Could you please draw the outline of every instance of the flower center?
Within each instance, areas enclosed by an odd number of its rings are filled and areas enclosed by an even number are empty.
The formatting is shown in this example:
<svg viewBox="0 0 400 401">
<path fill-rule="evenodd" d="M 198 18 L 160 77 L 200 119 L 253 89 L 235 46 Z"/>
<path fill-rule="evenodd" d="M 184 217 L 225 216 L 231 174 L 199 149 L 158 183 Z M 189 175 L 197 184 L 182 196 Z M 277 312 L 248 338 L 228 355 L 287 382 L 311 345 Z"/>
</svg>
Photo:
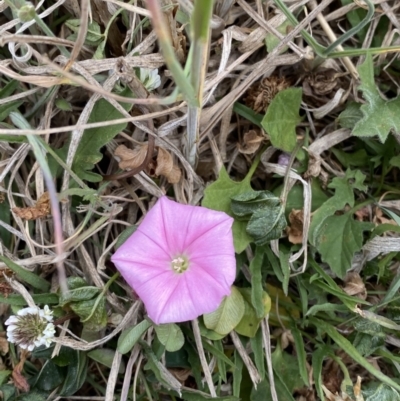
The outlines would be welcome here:
<svg viewBox="0 0 400 401">
<path fill-rule="evenodd" d="M 188 269 L 189 265 L 188 259 L 185 256 L 181 255 L 176 257 L 171 261 L 171 266 L 174 271 L 175 272 L 179 274 L 183 273 L 184 272 Z"/>
</svg>

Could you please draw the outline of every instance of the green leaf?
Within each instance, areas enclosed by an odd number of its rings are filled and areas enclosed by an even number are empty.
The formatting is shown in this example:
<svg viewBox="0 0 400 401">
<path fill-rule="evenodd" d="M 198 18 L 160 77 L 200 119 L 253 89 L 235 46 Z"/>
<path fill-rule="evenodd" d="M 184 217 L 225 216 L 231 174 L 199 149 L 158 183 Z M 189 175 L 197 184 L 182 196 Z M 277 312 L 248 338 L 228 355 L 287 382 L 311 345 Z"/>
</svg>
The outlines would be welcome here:
<svg viewBox="0 0 400 401">
<path fill-rule="evenodd" d="M 1 370 L 0 373 L 0 386 L 3 385 L 3 384 L 8 378 L 12 372 L 9 370 Z"/>
<path fill-rule="evenodd" d="M 250 177 L 246 177 L 243 181 L 239 182 L 231 180 L 224 167 L 220 171 L 218 179 L 206 188 L 204 192 L 204 197 L 202 202 L 202 206 L 215 210 L 222 211 L 233 217 L 234 217 L 231 208 L 231 197 L 252 190 L 250 183 Z M 240 253 L 244 251 L 247 246 L 252 240 L 250 236 L 246 231 L 246 227 L 247 223 L 242 221 L 235 220 L 232 229 L 233 230 L 234 244 L 236 253 Z"/>
<path fill-rule="evenodd" d="M 387 385 L 382 383 L 372 382 L 362 386 L 362 392 L 365 401 L 400 401 L 400 393 L 393 388 Z"/>
<path fill-rule="evenodd" d="M 117 240 L 115 245 L 115 249 L 117 249 L 134 233 L 138 227 L 137 225 L 133 225 L 129 227 L 128 227 L 122 231 Z"/>
<path fill-rule="evenodd" d="M 233 396 L 229 395 L 220 397 L 213 397 L 210 395 L 200 391 L 186 387 L 185 389 L 181 391 L 182 396 L 179 398 L 181 398 L 186 401 L 240 401 L 240 398 Z"/>
<path fill-rule="evenodd" d="M 271 192 L 267 191 L 252 191 L 247 191 L 231 197 L 231 209 L 233 213 L 238 219 L 245 220 L 252 216 L 256 212 L 262 209 L 271 208 L 275 207 L 280 204 L 280 199 Z"/>
<path fill-rule="evenodd" d="M 16 388 L 14 384 L 5 384 L 1 386 L 0 389 L 2 396 L 2 401 L 15 401 L 14 395 L 15 397 Z"/>
<path fill-rule="evenodd" d="M 29 140 L 25 137 L 27 136 L 19 135 L 11 135 L 1 134 L 0 137 L 0 141 L 2 141 L 10 143 L 27 143 L 28 141 Z M 12 111 L 14 111 L 13 109 Z"/>
<path fill-rule="evenodd" d="M 122 354 L 125 354 L 129 352 L 139 340 L 143 334 L 147 331 L 151 324 L 148 320 L 144 320 L 136 325 L 130 328 L 123 331 L 120 336 L 118 340 L 117 350 Z"/>
<path fill-rule="evenodd" d="M 65 378 L 65 374 L 60 367 L 55 364 L 52 360 L 47 360 L 43 366 L 39 374 L 36 379 L 35 385 L 38 389 L 46 391 L 50 391 L 62 384 Z"/>
<path fill-rule="evenodd" d="M 324 394 L 323 387 L 322 371 L 324 359 L 329 352 L 331 352 L 331 348 L 332 347 L 326 345 L 317 348 L 312 354 L 312 368 L 313 376 L 317 393 L 320 399 L 323 400 L 325 399 Z"/>
<path fill-rule="evenodd" d="M 358 169 L 357 171 L 347 170 L 345 177 L 337 178 L 339 177 L 334 178 L 328 187 L 335 189 L 335 194 L 324 203 L 314 214 L 310 225 L 309 236 L 309 242 L 316 247 L 321 238 L 320 231 L 326 218 L 333 215 L 336 211 L 341 210 L 348 204 L 353 208 L 355 199 L 353 191 L 354 189 L 365 190 L 366 188 L 363 183 L 365 177 Z"/>
<path fill-rule="evenodd" d="M 287 200 L 285 210 L 285 214 L 287 215 L 294 209 L 298 210 L 303 208 L 304 206 L 303 189 L 302 185 L 294 185 L 290 191 Z M 311 211 L 313 212 L 324 204 L 329 198 L 326 194 L 322 189 L 320 185 L 319 180 L 313 180 L 311 183 L 312 198 Z M 280 197 L 283 189 L 283 183 L 273 191 L 274 195 Z"/>
<path fill-rule="evenodd" d="M 58 109 L 62 111 L 66 111 L 70 112 L 73 110 L 71 104 L 71 103 L 66 100 L 62 98 L 59 98 L 55 100 L 55 105 Z"/>
<path fill-rule="evenodd" d="M 86 379 L 88 363 L 87 357 L 86 353 L 79 351 L 69 349 L 70 353 L 70 362 L 68 365 L 65 382 L 62 387 L 58 393 L 59 396 L 69 396 L 74 394 L 81 388 L 84 383 Z"/>
<path fill-rule="evenodd" d="M 293 151 L 297 143 L 296 132 L 295 130 L 297 125 L 301 120 L 299 113 L 302 96 L 302 90 L 299 88 L 288 88 L 278 93 L 271 102 L 261 123 L 266 132 L 270 136 L 271 142 L 274 146 L 284 151 L 289 152 Z"/>
<path fill-rule="evenodd" d="M 46 294 L 33 294 L 32 297 L 35 303 L 36 304 L 40 304 L 55 305 L 59 303 L 59 298 L 57 294 L 53 293 L 48 293 Z M 23 306 L 27 305 L 26 301 L 22 296 L 15 294 L 11 294 L 7 297 L 0 295 L 0 303 L 8 304 L 15 306 Z"/>
<path fill-rule="evenodd" d="M 80 318 L 81 322 L 84 323 L 86 329 L 90 331 L 98 331 L 104 328 L 107 324 L 107 320 L 106 301 L 104 295 L 100 294 L 98 298 L 84 301 L 74 302 L 70 303 L 69 306 Z"/>
<path fill-rule="evenodd" d="M 343 305 L 339 305 L 335 303 L 324 303 L 322 304 L 318 304 L 311 306 L 308 310 L 306 314 L 306 316 L 313 316 L 320 312 L 328 312 L 326 313 L 335 312 L 345 312 L 349 309 L 347 307 Z"/>
<path fill-rule="evenodd" d="M 379 207 L 400 226 L 400 218 L 397 214 L 393 212 L 389 209 L 386 208 L 382 206 Z"/>
<path fill-rule="evenodd" d="M 90 188 L 70 188 L 58 194 L 60 199 L 61 199 L 68 196 L 77 196 L 82 197 L 84 201 L 88 201 L 92 203 L 94 203 L 99 198 L 98 191 L 95 190 Z"/>
<path fill-rule="evenodd" d="M 261 122 L 263 117 L 262 115 L 256 113 L 255 111 L 248 107 L 238 102 L 234 103 L 233 111 L 249 121 L 254 124 L 260 128 L 262 128 Z"/>
<path fill-rule="evenodd" d="M 85 44 L 91 46 L 97 45 L 103 38 L 105 36 L 101 33 L 101 29 L 98 23 L 93 21 L 88 24 L 87 32 L 85 40 Z M 70 35 L 67 39 L 75 41 L 81 24 L 81 21 L 77 19 L 70 19 L 65 22 L 65 24 L 74 34 Z"/>
<path fill-rule="evenodd" d="M 22 394 L 16 399 L 14 400 L 19 401 L 47 401 L 49 396 L 48 392 L 44 392 L 34 389 L 28 393 L 24 394 Z"/>
<path fill-rule="evenodd" d="M 309 381 L 308 376 L 307 363 L 305 347 L 302 334 L 294 323 L 291 326 L 291 332 L 293 336 L 295 343 L 296 352 L 299 371 L 304 384 L 307 387 L 309 387 Z"/>
<path fill-rule="evenodd" d="M 10 112 L 16 110 L 23 102 L 17 100 L 0 105 L 0 122 L 5 120 L 9 116 Z M 16 80 L 12 80 L 5 85 L 0 91 L 0 99 L 4 99 L 12 95 L 20 83 Z M 18 142 L 19 140 L 26 141 L 26 137 L 18 135 L 13 136 L 11 135 L 0 135 L 0 141 L 13 142 Z"/>
<path fill-rule="evenodd" d="M 216 358 L 217 362 L 218 372 L 220 377 L 223 382 L 227 383 L 227 372 L 226 365 L 222 359 L 220 358 Z M 224 346 L 221 340 L 217 341 L 214 341 L 214 343 L 215 349 L 216 349 L 222 354 L 224 354 Z"/>
<path fill-rule="evenodd" d="M 265 40 L 268 54 L 269 53 L 281 42 L 281 41 L 282 40 L 273 34 L 268 32 L 266 35 Z M 293 27 L 293 25 L 286 19 L 283 23 L 276 28 L 278 32 L 279 32 L 284 35 L 286 35 L 289 29 Z M 288 46 L 285 46 L 281 51 L 280 53 L 284 53 L 288 48 Z"/>
<path fill-rule="evenodd" d="M 60 296 L 60 306 L 64 306 L 68 303 L 73 302 L 77 302 L 86 301 L 90 300 L 100 293 L 100 289 L 97 287 L 84 285 L 86 286 L 82 287 L 76 289 L 70 290 L 66 292 Z"/>
<path fill-rule="evenodd" d="M 386 140 L 391 130 L 400 133 L 400 114 L 398 111 L 400 107 L 400 97 L 387 101 L 381 97 L 375 83 L 372 56 L 368 53 L 364 63 L 359 66 L 358 70 L 361 82 L 360 88 L 367 103 L 361 106 L 361 110 L 363 114 L 363 118 L 356 124 L 352 132 L 353 136 L 368 137 L 377 135 L 382 142 Z"/>
<path fill-rule="evenodd" d="M 213 330 L 206 328 L 202 319 L 200 319 L 199 322 L 200 331 L 201 335 L 202 336 L 206 338 L 211 340 L 216 341 L 220 340 L 226 336 L 227 335 L 222 335 L 218 333 L 217 333 Z"/>
<path fill-rule="evenodd" d="M 181 330 L 178 325 L 171 323 L 172 324 L 155 325 L 154 328 L 160 343 L 164 345 L 166 350 L 170 352 L 174 352 L 179 350 L 183 346 L 185 341 L 184 336 Z"/>
<path fill-rule="evenodd" d="M 282 235 L 282 230 L 287 226 L 284 214 L 284 210 L 279 198 L 269 191 L 255 191 L 251 190 L 231 197 L 231 209 L 234 215 L 240 220 L 244 221 L 250 217 L 246 230 L 248 234 L 253 237 L 256 245 L 264 245 L 274 239 L 279 239 Z"/>
<path fill-rule="evenodd" d="M 363 114 L 360 108 L 361 104 L 351 101 L 347 103 L 346 107 L 340 114 L 336 121 L 343 128 L 353 129 L 357 123 L 359 121 L 360 121 L 363 116 Z M 332 148 L 332 150 L 334 149 L 336 148 Z"/>
<path fill-rule="evenodd" d="M 88 357 L 101 364 L 109 368 L 111 368 L 116 351 L 112 349 L 104 348 L 100 348 L 102 349 L 95 349 L 87 353 Z M 122 374 L 125 372 L 125 364 L 124 360 L 121 360 L 121 363 L 119 369 L 119 373 Z"/>
<path fill-rule="evenodd" d="M 246 230 L 254 239 L 254 244 L 261 246 L 267 244 L 274 239 L 278 239 L 282 236 L 282 232 L 286 227 L 287 225 L 284 213 L 284 209 L 283 205 L 279 205 L 273 208 L 258 211 L 253 214 L 247 226 Z"/>
<path fill-rule="evenodd" d="M 243 361 L 235 348 L 234 355 L 234 359 L 235 367 L 236 367 L 233 372 L 233 381 L 232 390 L 233 395 L 239 397 L 240 395 L 241 386 L 243 373 Z"/>
<path fill-rule="evenodd" d="M 361 356 L 354 346 L 344 337 L 332 326 L 326 322 L 315 318 L 310 318 L 310 322 L 314 324 L 324 332 L 326 332 L 331 339 L 358 364 L 382 382 L 392 387 L 398 391 L 400 391 L 400 384 L 399 384 L 391 378 L 387 376 L 379 370 L 373 365 L 368 362 L 365 358 Z"/>
<path fill-rule="evenodd" d="M 286 352 L 278 345 L 273 353 L 271 357 L 274 370 L 281 378 L 288 389 L 292 393 L 295 388 L 301 388 L 304 384 L 300 374 L 299 365 L 297 357 Z"/>
<path fill-rule="evenodd" d="M 245 310 L 242 318 L 238 324 L 235 328 L 236 332 L 242 335 L 250 338 L 255 336 L 258 330 L 260 322 L 262 321 L 264 317 L 268 314 L 271 307 L 271 300 L 267 293 L 263 291 L 261 295 L 260 304 L 262 311 L 261 316 L 258 316 L 255 309 L 252 304 L 252 288 L 240 288 L 239 290 L 244 299 Z"/>
<path fill-rule="evenodd" d="M 180 393 L 181 385 L 179 381 L 173 376 L 159 360 L 153 351 L 147 343 L 143 341 L 140 341 L 140 345 L 144 352 L 147 357 L 147 362 L 144 368 L 149 369 L 153 372 L 156 377 L 158 382 L 162 384 L 165 388 L 174 390 Z"/>
<path fill-rule="evenodd" d="M 216 311 L 203 315 L 205 326 L 208 328 L 215 331 L 220 334 L 228 334 L 234 329 L 243 317 L 245 310 L 245 304 L 242 295 L 236 287 L 232 286 L 231 293 L 229 296 L 225 297 Z"/>
<path fill-rule="evenodd" d="M 323 261 L 327 262 L 332 270 L 338 277 L 343 278 L 348 270 L 351 268 L 351 263 L 355 252 L 359 251 L 362 247 L 363 243 L 363 233 L 364 225 L 354 219 L 351 213 L 347 213 L 340 216 L 329 216 L 324 222 L 320 232 L 320 237 L 317 248 L 321 255 Z"/>
<path fill-rule="evenodd" d="M 310 282 L 314 287 L 318 287 L 323 290 L 327 294 L 331 294 L 338 298 L 347 306 L 349 310 L 354 311 L 357 304 L 371 305 L 370 303 L 359 298 L 354 297 L 347 294 L 344 291 L 335 281 L 335 280 L 326 273 L 312 257 L 310 257 L 309 260 L 311 266 L 318 274 L 313 276 Z M 325 297 L 323 301 L 326 301 Z M 324 281 L 320 280 L 323 279 Z"/>
<path fill-rule="evenodd" d="M 103 179 L 99 174 L 91 172 L 95 164 L 99 162 L 103 157 L 100 149 L 108 143 L 120 132 L 125 129 L 128 123 L 104 126 L 85 130 L 80 142 L 73 162 L 72 169 L 81 179 L 93 182 L 98 182 Z M 108 102 L 104 99 L 100 99 L 94 106 L 87 123 L 105 122 L 116 119 L 123 118 L 123 115 Z M 127 103 L 121 103 L 122 107 L 128 111 L 131 109 L 132 105 Z M 130 90 L 125 90 L 120 96 L 131 96 Z"/>
<path fill-rule="evenodd" d="M 352 10 L 346 13 L 346 17 L 347 19 L 350 23 L 352 27 L 359 25 L 366 16 L 367 12 L 366 10 L 360 7 Z M 356 33 L 358 40 L 362 42 L 365 38 L 365 36 L 368 30 L 368 26 L 364 27 Z M 353 0 L 341 0 L 341 2 L 343 6 L 351 4 Z"/>
<path fill-rule="evenodd" d="M 362 356 L 367 357 L 371 355 L 378 349 L 384 346 L 385 342 L 385 336 L 375 336 L 359 332 L 356 336 L 353 342 L 353 345 Z"/>
<path fill-rule="evenodd" d="M 93 59 L 96 60 L 100 60 L 105 58 L 105 48 L 107 41 L 106 39 L 105 39 L 101 41 L 96 50 L 94 56 L 93 54 Z"/>
<path fill-rule="evenodd" d="M 257 246 L 254 257 L 250 263 L 249 267 L 251 274 L 251 302 L 256 312 L 258 318 L 264 318 L 266 313 L 269 313 L 269 310 L 265 313 L 265 306 L 263 298 L 264 294 L 262 284 L 262 269 L 264 258 L 264 252 L 262 248 L 258 247 Z"/>
<path fill-rule="evenodd" d="M 390 165 L 395 167 L 400 168 L 400 155 L 396 155 L 398 156 L 394 156 L 390 159 L 389 163 Z"/>
<path fill-rule="evenodd" d="M 0 106 L 0 122 L 4 121 L 9 115 L 11 112 L 16 110 L 24 103 L 21 101 L 14 101 L 1 105 Z M 25 142 L 27 141 L 25 136 L 21 135 L 15 136 L 17 135 L 0 135 L 0 141 L 4 141 L 16 143 L 20 143 Z"/>
<path fill-rule="evenodd" d="M 17 80 L 10 80 L 0 91 L 0 99 L 4 99 L 12 95 L 19 85 L 19 81 Z"/>
<path fill-rule="evenodd" d="M 356 167 L 364 167 L 368 165 L 370 158 L 365 149 L 361 149 L 353 153 L 345 152 L 333 147 L 329 150 L 331 150 L 339 161 L 345 168 Z"/>
<path fill-rule="evenodd" d="M 250 343 L 253 354 L 254 361 L 258 371 L 262 379 L 266 378 L 265 377 L 265 361 L 263 345 L 263 340 L 262 338 L 263 334 L 261 330 L 258 330 L 255 336 L 255 337 L 250 338 Z"/>
<path fill-rule="evenodd" d="M 5 257 L 0 255 L 0 260 L 10 269 L 15 273 L 16 273 L 21 280 L 27 283 L 36 289 L 46 292 L 50 289 L 50 283 L 46 280 L 31 272 L 23 268 L 9 259 Z"/>
<path fill-rule="evenodd" d="M 268 378 L 257 384 L 257 388 L 253 387 L 251 391 L 250 401 L 274 401 L 271 394 L 271 388 Z M 278 401 L 295 401 L 289 390 L 283 381 L 281 376 L 279 373 L 275 373 L 275 385 Z"/>
<path fill-rule="evenodd" d="M 232 368 L 235 368 L 235 364 L 226 356 L 224 352 L 221 351 L 211 343 L 204 340 L 203 345 L 204 349 L 218 359 L 219 359 Z"/>
</svg>

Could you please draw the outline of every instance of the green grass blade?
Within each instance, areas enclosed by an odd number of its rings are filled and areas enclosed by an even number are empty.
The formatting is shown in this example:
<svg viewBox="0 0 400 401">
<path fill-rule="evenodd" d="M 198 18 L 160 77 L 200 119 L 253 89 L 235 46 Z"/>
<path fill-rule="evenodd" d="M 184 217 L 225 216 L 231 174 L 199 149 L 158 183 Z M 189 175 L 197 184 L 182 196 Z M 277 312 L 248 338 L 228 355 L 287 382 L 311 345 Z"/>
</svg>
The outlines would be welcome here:
<svg viewBox="0 0 400 401">
<path fill-rule="evenodd" d="M 0 256 L 0 260 L 5 263 L 7 267 L 17 274 L 19 278 L 36 289 L 40 290 L 44 292 L 48 292 L 50 288 L 50 283 L 46 280 L 31 272 L 23 268 L 9 259 L 1 255 Z"/>
<path fill-rule="evenodd" d="M 344 351 L 357 363 L 382 382 L 400 391 L 400 384 L 399 384 L 384 374 L 367 361 L 348 340 L 344 337 L 332 326 L 327 323 L 315 318 L 310 318 L 310 322 L 317 326 L 321 330 L 327 333 L 330 338 Z"/>
<path fill-rule="evenodd" d="M 341 36 L 337 40 L 327 47 L 321 46 L 307 31 L 303 30 L 301 32 L 302 36 L 313 49 L 318 56 L 325 58 L 332 57 L 331 52 L 336 48 L 355 35 L 369 23 L 373 17 L 374 13 L 374 7 L 373 3 L 369 0 L 364 0 L 367 4 L 368 8 L 367 14 L 363 20 L 358 24 L 346 32 Z M 290 10 L 282 0 L 274 0 L 277 5 L 287 18 L 291 24 L 295 26 L 299 24 L 298 20 L 296 18 Z M 350 56 L 347 53 L 339 57 Z"/>
<path fill-rule="evenodd" d="M 198 104 L 196 99 L 194 89 L 185 75 L 183 70 L 178 60 L 175 55 L 166 23 L 161 11 L 158 0 L 148 0 L 147 5 L 148 9 L 151 14 L 152 23 L 158 39 L 166 63 L 177 85 L 182 93 L 184 94 L 185 98 L 190 105 L 196 105 Z"/>
</svg>

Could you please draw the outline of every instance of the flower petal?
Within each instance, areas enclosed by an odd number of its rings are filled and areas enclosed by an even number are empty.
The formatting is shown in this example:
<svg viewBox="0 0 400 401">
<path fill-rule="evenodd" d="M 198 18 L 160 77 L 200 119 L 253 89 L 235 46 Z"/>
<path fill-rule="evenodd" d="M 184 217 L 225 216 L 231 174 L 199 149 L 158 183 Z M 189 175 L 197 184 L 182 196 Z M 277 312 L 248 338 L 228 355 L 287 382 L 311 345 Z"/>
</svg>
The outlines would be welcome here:
<svg viewBox="0 0 400 401">
<path fill-rule="evenodd" d="M 130 270 L 132 270 L 135 263 L 146 265 L 150 267 L 165 266 L 172 260 L 172 258 L 164 244 L 159 245 L 156 238 L 153 238 L 146 233 L 143 232 L 139 227 L 118 249 L 111 258 L 111 260 L 117 267 L 119 270 L 119 263 L 125 262 L 130 264 Z M 156 237 L 156 232 L 161 230 L 154 230 L 153 237 Z"/>
<path fill-rule="evenodd" d="M 194 319 L 203 314 L 214 311 L 220 304 L 224 296 L 230 294 L 230 287 L 222 285 L 210 275 L 201 271 L 198 266 L 193 265 L 185 272 L 179 275 L 172 272 L 172 275 L 165 275 L 156 277 L 137 288 L 135 290 L 145 304 L 149 317 L 157 324 L 177 322 L 182 322 Z"/>
<path fill-rule="evenodd" d="M 215 238 L 221 234 L 226 235 L 230 231 L 233 223 L 233 219 L 225 213 L 216 211 L 202 207 L 187 205 L 182 205 L 176 202 L 171 201 L 166 197 L 162 197 L 158 202 L 153 209 L 159 205 L 159 218 L 162 219 L 164 228 L 166 233 L 165 237 L 168 244 L 168 248 L 175 254 L 180 253 L 184 253 L 191 244 L 209 232 Z"/>
</svg>

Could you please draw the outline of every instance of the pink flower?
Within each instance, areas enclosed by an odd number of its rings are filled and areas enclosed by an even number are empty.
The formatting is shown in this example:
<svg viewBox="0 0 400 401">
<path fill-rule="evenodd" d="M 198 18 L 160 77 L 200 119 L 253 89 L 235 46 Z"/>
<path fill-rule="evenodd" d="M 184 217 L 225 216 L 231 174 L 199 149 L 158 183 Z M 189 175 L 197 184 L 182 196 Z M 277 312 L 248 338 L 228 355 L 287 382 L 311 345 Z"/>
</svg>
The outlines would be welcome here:
<svg viewBox="0 0 400 401">
<path fill-rule="evenodd" d="M 138 228 L 123 244 L 116 252 L 111 259 L 125 279 L 145 304 L 149 317 L 157 324 L 188 321 L 217 309 L 225 295 L 229 295 L 236 273 L 236 265 L 233 242 L 232 229 L 233 219 L 225 213 L 208 209 L 203 207 L 184 205 L 171 201 L 165 196 L 158 200 L 154 207 L 149 211 Z"/>
</svg>

